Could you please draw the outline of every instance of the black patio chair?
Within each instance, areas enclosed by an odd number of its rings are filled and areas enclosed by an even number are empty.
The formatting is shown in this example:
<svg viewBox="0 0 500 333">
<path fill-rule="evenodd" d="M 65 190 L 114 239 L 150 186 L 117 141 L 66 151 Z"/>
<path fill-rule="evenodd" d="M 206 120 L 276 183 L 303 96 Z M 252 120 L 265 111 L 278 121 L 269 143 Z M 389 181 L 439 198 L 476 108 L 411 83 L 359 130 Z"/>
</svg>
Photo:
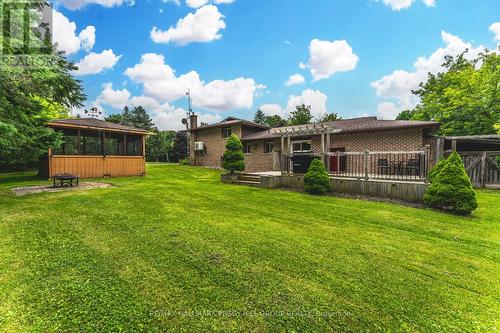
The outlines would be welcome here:
<svg viewBox="0 0 500 333">
<path fill-rule="evenodd" d="M 384 175 L 388 175 L 390 172 L 390 165 L 388 159 L 378 159 L 378 173 Z"/>
<path fill-rule="evenodd" d="M 409 159 L 403 166 L 403 173 L 406 175 L 410 175 L 415 176 L 420 175 L 420 159 Z"/>
</svg>

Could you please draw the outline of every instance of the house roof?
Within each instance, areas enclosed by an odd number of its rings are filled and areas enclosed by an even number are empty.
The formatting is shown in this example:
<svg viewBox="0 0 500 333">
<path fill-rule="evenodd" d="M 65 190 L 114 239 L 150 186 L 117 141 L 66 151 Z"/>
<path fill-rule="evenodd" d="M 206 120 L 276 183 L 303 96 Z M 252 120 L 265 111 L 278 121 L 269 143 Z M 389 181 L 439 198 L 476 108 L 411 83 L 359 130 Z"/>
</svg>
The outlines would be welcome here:
<svg viewBox="0 0 500 333">
<path fill-rule="evenodd" d="M 365 132 L 394 129 L 407 128 L 424 128 L 437 129 L 440 124 L 436 122 L 428 121 L 385 120 L 379 120 L 375 117 L 365 117 L 361 118 L 357 118 L 305 125 L 297 126 L 290 126 L 270 129 L 248 135 L 240 139 L 245 141 L 278 138 L 283 135 L 298 136 L 311 135 L 311 129 L 315 129 L 335 133 L 344 133 Z"/>
<path fill-rule="evenodd" d="M 105 121 L 94 118 L 82 118 L 80 119 L 68 119 L 54 120 L 49 122 L 48 126 L 56 128 L 84 129 L 106 131 L 123 133 L 138 134 L 146 135 L 149 134 L 149 131 L 142 129 L 123 125 Z"/>
<path fill-rule="evenodd" d="M 266 125 L 260 124 L 250 121 L 233 117 L 228 117 L 221 121 L 221 122 L 209 125 L 201 126 L 194 129 L 191 129 L 191 131 L 196 131 L 208 129 L 213 128 L 224 127 L 229 126 L 240 125 L 244 125 L 257 128 L 264 129 L 270 129 L 270 127 Z"/>
</svg>

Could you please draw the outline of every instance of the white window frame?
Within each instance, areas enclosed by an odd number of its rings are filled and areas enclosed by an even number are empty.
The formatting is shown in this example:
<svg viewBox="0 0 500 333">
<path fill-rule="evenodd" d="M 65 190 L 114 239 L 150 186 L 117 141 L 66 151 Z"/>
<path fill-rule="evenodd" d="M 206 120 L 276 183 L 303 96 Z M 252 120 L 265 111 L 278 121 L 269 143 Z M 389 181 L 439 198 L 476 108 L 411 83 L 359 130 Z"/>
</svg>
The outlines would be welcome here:
<svg viewBox="0 0 500 333">
<path fill-rule="evenodd" d="M 312 140 L 300 140 L 296 141 L 291 141 L 290 150 L 291 150 L 290 154 L 297 153 L 309 153 L 313 151 L 312 148 Z M 303 150 L 302 144 L 304 143 L 309 143 L 311 149 L 307 150 Z M 299 151 L 294 151 L 294 144 L 296 144 L 299 143 L 301 144 L 301 150 Z"/>
</svg>

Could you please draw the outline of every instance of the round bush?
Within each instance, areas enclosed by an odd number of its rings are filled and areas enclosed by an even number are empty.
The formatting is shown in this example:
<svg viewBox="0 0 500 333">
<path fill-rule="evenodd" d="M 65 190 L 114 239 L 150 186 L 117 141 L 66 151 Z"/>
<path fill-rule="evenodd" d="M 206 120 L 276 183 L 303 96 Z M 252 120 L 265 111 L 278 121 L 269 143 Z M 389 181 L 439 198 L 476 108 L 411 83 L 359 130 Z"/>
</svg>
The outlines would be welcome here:
<svg viewBox="0 0 500 333">
<path fill-rule="evenodd" d="M 226 146 L 226 150 L 223 155 L 222 167 L 232 173 L 235 171 L 245 171 L 245 166 L 244 157 L 242 149 L 243 149 L 242 143 L 236 135 L 232 134 L 228 139 Z"/>
<path fill-rule="evenodd" d="M 455 151 L 446 161 L 439 172 L 434 178 L 427 190 L 424 196 L 425 203 L 430 207 L 451 213 L 461 215 L 469 215 L 478 207 L 475 194 L 468 176 L 460 156 Z"/>
<path fill-rule="evenodd" d="M 331 189 L 330 182 L 328 173 L 322 161 L 318 159 L 314 159 L 311 164 L 304 178 L 305 189 L 308 193 L 316 195 L 323 195 Z"/>
</svg>

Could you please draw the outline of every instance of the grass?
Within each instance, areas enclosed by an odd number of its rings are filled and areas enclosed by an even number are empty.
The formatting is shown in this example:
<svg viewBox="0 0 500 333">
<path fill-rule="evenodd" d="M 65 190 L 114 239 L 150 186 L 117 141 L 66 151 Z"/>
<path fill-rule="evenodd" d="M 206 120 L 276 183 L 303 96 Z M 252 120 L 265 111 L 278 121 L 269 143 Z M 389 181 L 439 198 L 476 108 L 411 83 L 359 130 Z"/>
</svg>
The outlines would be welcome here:
<svg viewBox="0 0 500 333">
<path fill-rule="evenodd" d="M 479 208 L 472 218 L 457 217 L 436 212 L 391 204 L 329 197 L 313 197 L 305 194 L 221 184 L 218 171 L 157 164 L 148 166 L 149 175 L 145 178 L 111 179 L 117 187 L 87 191 L 47 193 L 14 198 L 8 188 L 40 183 L 29 174 L 0 174 L 0 331 L 46 332 L 53 331 L 161 331 L 184 332 L 207 331 L 432 331 L 492 331 L 498 329 L 500 316 L 500 192 L 478 190 Z"/>
</svg>

